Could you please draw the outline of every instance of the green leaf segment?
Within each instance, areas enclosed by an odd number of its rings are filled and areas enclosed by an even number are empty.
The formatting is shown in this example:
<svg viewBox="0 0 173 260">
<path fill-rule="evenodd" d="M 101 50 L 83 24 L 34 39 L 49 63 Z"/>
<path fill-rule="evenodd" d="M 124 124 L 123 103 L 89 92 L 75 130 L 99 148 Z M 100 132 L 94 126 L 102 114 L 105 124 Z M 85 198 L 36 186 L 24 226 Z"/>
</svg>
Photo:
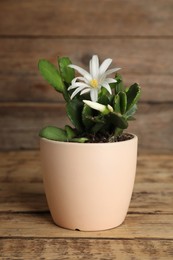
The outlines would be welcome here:
<svg viewBox="0 0 173 260">
<path fill-rule="evenodd" d="M 56 91 L 63 93 L 65 89 L 65 87 L 61 76 L 60 75 L 59 71 L 57 69 L 53 64 L 46 60 L 40 60 L 38 64 L 38 67 L 40 72 L 44 78 Z"/>
<path fill-rule="evenodd" d="M 86 142 L 92 142 L 93 138 L 102 136 L 106 136 L 108 142 L 114 140 L 117 136 L 122 134 L 124 130 L 128 128 L 128 121 L 133 120 L 137 109 L 137 104 L 139 100 L 141 91 L 140 86 L 136 83 L 128 87 L 124 86 L 121 75 L 117 74 L 115 78 L 118 82 L 110 84 L 112 89 L 112 95 L 102 88 L 99 94 L 98 102 L 106 107 L 107 110 L 100 112 L 90 107 L 83 102 L 84 99 L 90 99 L 88 94 L 81 95 L 77 94 L 73 100 L 70 99 L 71 92 L 67 90 L 75 76 L 75 70 L 67 66 L 72 63 L 68 57 L 58 58 L 58 68 L 50 62 L 44 59 L 40 60 L 38 64 L 38 69 L 45 80 L 57 91 L 63 95 L 66 103 L 66 113 L 73 126 L 66 125 L 63 129 L 53 126 L 44 127 L 39 133 L 40 137 L 55 141 L 72 142 L 77 142 L 81 143 Z"/>
</svg>

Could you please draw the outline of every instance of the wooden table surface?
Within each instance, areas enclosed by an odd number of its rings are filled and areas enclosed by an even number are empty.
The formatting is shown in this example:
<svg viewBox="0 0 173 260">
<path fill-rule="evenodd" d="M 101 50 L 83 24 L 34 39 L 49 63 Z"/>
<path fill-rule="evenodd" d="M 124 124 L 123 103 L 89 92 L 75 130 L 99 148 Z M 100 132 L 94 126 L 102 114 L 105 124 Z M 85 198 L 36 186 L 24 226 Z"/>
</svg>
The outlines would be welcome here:
<svg viewBox="0 0 173 260">
<path fill-rule="evenodd" d="M 68 123 L 65 111 L 62 95 L 55 92 L 41 76 L 37 69 L 38 60 L 42 58 L 47 59 L 56 65 L 58 56 L 68 56 L 76 64 L 88 70 L 89 60 L 93 54 L 98 54 L 101 62 L 108 57 L 113 59 L 111 67 L 120 67 L 126 87 L 137 81 L 141 86 L 142 93 L 135 121 L 131 121 L 129 131 L 139 135 L 139 151 L 155 153 L 173 153 L 173 88 L 172 84 L 173 80 L 173 0 L 101 0 L 97 1 L 89 0 L 73 0 L 73 5 L 71 0 L 21 0 L 0 0 L 0 7 L 0 126 L 1 130 L 0 139 L 0 150 L 29 149 L 38 149 L 38 133 L 41 128 L 47 125 L 55 125 L 62 127 Z"/>
<path fill-rule="evenodd" d="M 133 195 L 128 213 L 124 223 L 120 227 L 110 230 L 99 232 L 83 232 L 67 230 L 56 226 L 53 222 L 48 209 L 44 192 L 38 151 L 12 151 L 10 152 L 0 152 L 0 215 L 0 259 L 68 259 L 72 260 L 81 259 L 102 259 L 106 260 L 119 259 L 167 259 L 173 259 L 173 155 L 139 155 L 137 171 Z"/>
</svg>

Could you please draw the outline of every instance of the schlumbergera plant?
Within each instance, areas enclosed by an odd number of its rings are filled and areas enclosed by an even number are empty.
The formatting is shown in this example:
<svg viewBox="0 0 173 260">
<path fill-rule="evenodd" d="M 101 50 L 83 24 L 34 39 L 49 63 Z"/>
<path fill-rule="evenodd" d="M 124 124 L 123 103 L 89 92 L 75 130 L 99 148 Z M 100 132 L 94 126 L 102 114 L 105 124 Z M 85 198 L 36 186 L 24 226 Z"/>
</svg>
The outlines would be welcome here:
<svg viewBox="0 0 173 260">
<path fill-rule="evenodd" d="M 73 142 L 77 142 L 81 143 L 88 142 L 115 142 L 121 140 L 124 135 L 123 130 L 128 128 L 128 121 L 134 120 L 134 115 L 137 109 L 137 105 L 140 95 L 140 86 L 136 83 L 135 83 L 129 87 L 125 87 L 121 75 L 116 73 L 115 77 L 111 78 L 110 75 L 118 71 L 121 68 L 108 69 L 113 59 L 105 59 L 99 67 L 99 60 L 97 55 L 93 55 L 89 63 L 89 72 L 76 65 L 73 65 L 68 57 L 58 58 L 58 67 L 57 67 L 45 59 L 41 59 L 38 64 L 38 67 L 40 72 L 44 78 L 54 89 L 62 94 L 66 103 L 66 112 L 72 124 L 73 125 L 67 125 L 62 129 L 55 126 L 47 126 L 42 129 L 39 134 L 41 137 L 56 141 Z M 81 75 L 75 77 L 75 70 Z"/>
</svg>

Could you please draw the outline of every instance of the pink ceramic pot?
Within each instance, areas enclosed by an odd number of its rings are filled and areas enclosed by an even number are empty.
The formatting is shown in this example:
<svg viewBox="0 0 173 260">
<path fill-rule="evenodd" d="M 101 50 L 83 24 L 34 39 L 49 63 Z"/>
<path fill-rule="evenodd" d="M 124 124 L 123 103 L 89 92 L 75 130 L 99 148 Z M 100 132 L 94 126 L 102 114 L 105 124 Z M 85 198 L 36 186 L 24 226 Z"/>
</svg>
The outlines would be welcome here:
<svg viewBox="0 0 173 260">
<path fill-rule="evenodd" d="M 115 143 L 93 144 L 70 143 L 53 141 L 41 138 L 41 152 L 45 190 L 49 208 L 54 222 L 59 226 L 66 228 L 75 230 L 90 231 L 103 230 L 113 228 L 120 225 L 124 220 L 128 209 L 132 194 L 136 170 L 137 152 L 137 136 L 129 140 Z"/>
</svg>

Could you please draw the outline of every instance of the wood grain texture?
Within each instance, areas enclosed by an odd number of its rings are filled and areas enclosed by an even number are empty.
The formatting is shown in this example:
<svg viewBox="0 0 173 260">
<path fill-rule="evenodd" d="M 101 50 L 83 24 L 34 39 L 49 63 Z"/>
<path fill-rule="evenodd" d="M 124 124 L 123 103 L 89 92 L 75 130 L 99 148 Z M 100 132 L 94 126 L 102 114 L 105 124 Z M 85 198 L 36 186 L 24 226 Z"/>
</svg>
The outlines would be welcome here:
<svg viewBox="0 0 173 260">
<path fill-rule="evenodd" d="M 10 213 L 0 213 L 0 220 L 1 226 L 0 233 L 0 237 L 6 238 L 11 237 L 17 238 L 24 237 L 32 237 L 37 238 L 41 237 L 54 238 L 105 238 L 114 239 L 112 238 L 130 239 L 169 239 L 173 240 L 173 219 L 172 215 L 164 214 L 153 215 L 151 214 L 128 214 L 123 224 L 116 228 L 104 231 L 88 232 L 76 231 L 64 229 L 55 225 L 49 213 L 36 213 L 28 214 L 16 213 L 18 214 Z"/>
<path fill-rule="evenodd" d="M 35 183 L 42 183 L 42 175 L 40 161 L 40 151 L 10 151 L 8 152 L 0 152 L 0 181 L 3 186 L 3 183 Z M 137 167 L 136 182 L 139 183 L 153 183 L 162 184 L 167 183 L 171 184 L 173 180 L 173 155 L 159 155 L 149 154 L 151 155 L 143 154 L 138 155 Z"/>
<path fill-rule="evenodd" d="M 27 151 L 21 152 L 14 152 L 0 153 L 0 180 L 1 184 L 0 207 L 0 212 L 14 212 L 18 213 L 23 212 L 27 213 L 34 212 L 48 212 L 48 208 L 44 191 L 42 180 L 42 175 L 40 163 L 39 152 Z M 150 155 L 150 157 L 141 154 L 138 159 L 136 179 L 132 198 L 129 210 L 129 214 L 136 214 L 140 213 L 149 214 L 173 214 L 173 189 L 172 185 L 173 177 L 173 155 L 168 155 L 162 156 Z"/>
<path fill-rule="evenodd" d="M 12 183 L 6 183 L 4 182 L 1 186 L 0 208 L 0 212 L 27 212 L 47 212 L 48 208 L 44 192 L 43 183 L 16 183 L 15 185 Z M 163 184 L 153 183 L 137 183 L 136 181 L 129 210 L 129 214 L 145 213 L 152 214 L 157 213 L 164 214 L 173 214 L 173 192 L 172 183 L 164 183 L 164 190 L 161 188 Z"/>
<path fill-rule="evenodd" d="M 81 232 L 63 229 L 54 224 L 48 210 L 43 188 L 41 171 L 38 151 L 11 151 L 9 152 L 0 152 L 0 254 L 0 258 L 5 259 L 72 259 L 103 259 L 107 260 L 118 259 L 172 259 L 173 255 L 173 188 L 172 184 L 173 172 L 173 159 L 172 155 L 148 155 L 143 154 L 138 157 L 138 165 L 134 191 L 128 214 L 123 224 L 117 228 L 105 231 L 95 232 Z"/>
<path fill-rule="evenodd" d="M 15 260 L 28 259 L 28 256 L 31 259 L 61 260 L 69 259 L 72 260 L 77 260 L 81 259 L 86 260 L 90 259 L 95 260 L 102 260 L 100 259 L 109 260 L 117 259 L 126 260 L 130 259 L 137 260 L 141 259 L 150 260 L 148 259 L 157 260 L 172 260 L 173 254 L 173 240 L 148 240 L 139 239 L 131 240 L 125 239 L 121 240 L 119 239 L 111 240 L 103 239 L 99 240 L 87 239 L 44 239 L 35 239 L 31 238 L 23 239 L 8 239 L 1 239 L 0 249 L 3 259 L 13 259 Z"/>
<path fill-rule="evenodd" d="M 0 70 L 0 117 L 0 125 L 2 132 L 0 139 L 0 150 L 15 149 L 32 149 L 38 148 L 38 141 L 37 134 L 40 128 L 48 123 L 53 123 L 63 127 L 67 121 L 62 106 L 63 99 L 59 94 L 55 94 L 54 90 L 42 79 L 38 72 L 37 63 L 40 58 L 45 58 L 56 63 L 56 56 L 69 56 L 75 64 L 87 68 L 89 59 L 93 53 L 98 53 L 102 60 L 108 57 L 113 59 L 113 65 L 122 67 L 121 72 L 125 79 L 126 86 L 138 81 L 142 87 L 141 106 L 138 119 L 129 130 L 134 132 L 140 137 L 140 151 L 148 151 L 161 153 L 165 152 L 173 153 L 173 141 L 172 137 L 173 125 L 172 119 L 173 111 L 173 104 L 172 100 L 173 94 L 172 82 L 173 76 L 173 33 L 173 25 L 172 20 L 173 4 L 172 0 L 145 1 L 139 1 L 101 0 L 95 9 L 92 0 L 73 0 L 73 6 L 69 0 L 62 1 L 34 0 L 28 1 L 18 1 L 7 0 L 0 2 L 0 55 L 1 59 Z M 43 103 L 58 103 L 59 108 L 58 112 L 51 108 L 44 108 L 45 104 L 39 105 Z M 17 102 L 16 107 L 9 104 L 9 102 Z M 29 102 L 36 102 L 32 107 Z M 43 112 L 39 111 L 43 106 Z M 22 102 L 26 102 L 25 107 Z M 4 103 L 6 107 L 4 112 Z"/>
<path fill-rule="evenodd" d="M 135 0 L 130 1 L 126 0 L 123 1 L 119 0 L 103 0 L 98 2 L 90 0 L 74 0 L 72 5 L 70 0 L 59 1 L 39 0 L 24 1 L 18 0 L 4 0 L 0 2 L 1 34 L 6 35 L 31 35 L 35 36 L 39 35 L 50 36 L 110 36 L 128 35 L 149 36 L 158 36 L 162 35 L 167 36 L 173 36 L 173 24 L 169 22 L 172 18 L 173 6 L 172 0 L 157 0 L 157 2 L 150 0 L 141 1 Z"/>
<path fill-rule="evenodd" d="M 0 70 L 0 102 L 53 102 L 62 101 L 62 97 L 53 90 L 42 78 L 39 73 L 37 66 L 39 58 L 45 58 L 57 64 L 56 56 L 69 56 L 75 65 L 77 64 L 88 69 L 88 63 L 93 53 L 98 53 L 102 62 L 107 56 L 113 59 L 112 67 L 122 67 L 120 72 L 124 78 L 125 84 L 129 85 L 138 82 L 142 88 L 142 92 L 141 101 L 146 102 L 172 102 L 173 92 L 172 84 L 173 80 L 173 56 L 169 54 L 173 52 L 173 39 L 142 39 L 138 38 L 132 39 L 109 39 L 109 42 L 106 38 L 100 39 L 48 39 L 5 39 L 0 39 L 0 55 L 1 59 Z"/>
<path fill-rule="evenodd" d="M 173 25 L 172 21 L 173 7 L 173 0 L 130 0 L 102 0 L 98 1 L 86 0 L 62 0 L 0 0 L 0 126 L 1 130 L 0 139 L 0 150 L 10 150 L 5 152 L 0 152 L 0 259 L 7 260 L 39 259 L 102 260 L 137 260 L 141 259 L 166 260 L 173 259 L 173 126 L 173 90 L 172 86 L 173 78 Z M 139 138 L 139 154 L 137 172 L 134 190 L 128 214 L 123 224 L 118 228 L 101 232 L 81 232 L 66 230 L 55 226 L 49 213 L 43 186 L 39 155 L 39 151 L 13 151 L 17 149 L 31 149 L 39 147 L 38 130 L 45 125 L 52 124 L 63 126 L 68 122 L 65 116 L 64 104 L 61 96 L 48 86 L 38 73 L 37 63 L 40 58 L 45 58 L 56 63 L 56 56 L 70 56 L 74 63 L 87 68 L 89 59 L 93 53 L 98 54 L 102 60 L 108 57 L 114 58 L 112 67 L 117 66 L 122 67 L 121 73 L 125 78 L 125 83 L 128 85 L 136 81 L 142 86 L 142 95 L 136 122 L 131 125 L 129 130 L 138 134 Z"/>
<path fill-rule="evenodd" d="M 0 150 L 19 149 L 30 149 L 39 147 L 39 140 L 38 133 L 41 128 L 47 125 L 53 125 L 62 127 L 69 122 L 65 113 L 65 107 L 63 103 L 56 104 L 40 103 L 0 103 L 0 123 L 1 127 L 0 144 Z M 147 151 L 151 153 L 173 153 L 173 134 L 172 136 L 173 128 L 173 108 L 172 104 L 166 103 L 151 104 L 141 103 L 138 112 L 136 116 L 137 120 L 135 121 L 131 121 L 128 130 L 138 135 L 139 139 L 139 151 L 142 152 Z"/>
</svg>

